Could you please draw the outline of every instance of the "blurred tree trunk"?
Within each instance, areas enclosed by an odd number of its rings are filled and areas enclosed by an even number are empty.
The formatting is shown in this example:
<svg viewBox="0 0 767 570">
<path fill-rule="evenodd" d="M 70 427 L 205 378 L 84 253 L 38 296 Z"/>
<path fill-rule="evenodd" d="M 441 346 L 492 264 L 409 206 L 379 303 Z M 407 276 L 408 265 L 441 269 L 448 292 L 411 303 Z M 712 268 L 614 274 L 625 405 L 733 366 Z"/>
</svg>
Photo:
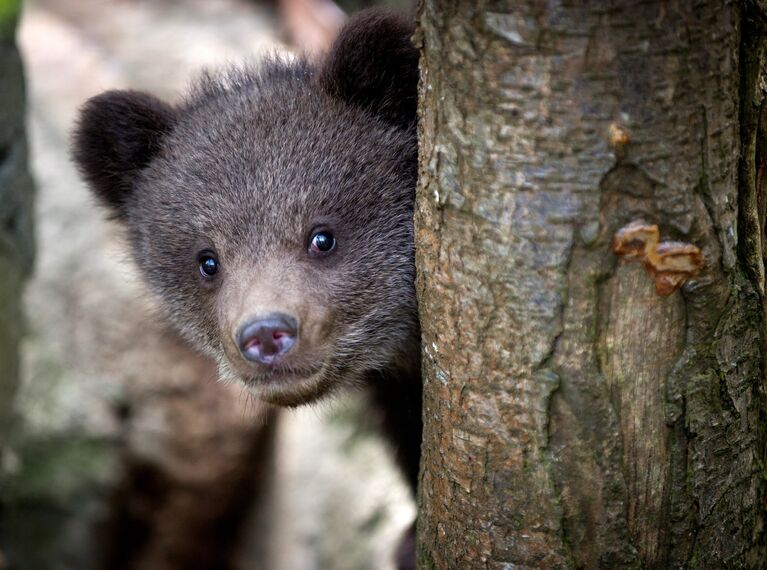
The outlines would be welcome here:
<svg viewBox="0 0 767 570">
<path fill-rule="evenodd" d="M 15 42 L 15 27 L 21 3 L 17 0 L 1 0 L 0 5 L 0 269 L 0 359 L 0 455 L 4 455 L 13 419 L 12 402 L 18 386 L 19 376 L 19 359 L 18 348 L 22 333 L 21 289 L 31 270 L 33 262 L 32 209 L 32 182 L 27 165 L 27 145 L 24 126 L 25 94 L 22 64 Z"/>
<path fill-rule="evenodd" d="M 763 2 L 468 2 L 422 1 L 416 40 L 422 47 L 420 180 L 416 215 L 418 283 L 423 330 L 425 385 L 425 429 L 420 496 L 419 561 L 421 568 L 765 568 L 765 349 L 763 156 L 757 135 L 765 82 L 765 7 Z M 645 247 L 646 264 L 626 262 L 612 251 L 617 232 L 634 221 L 645 224 L 644 237 L 625 241 L 626 248 Z M 703 253 L 703 269 L 673 293 L 672 281 L 685 281 L 668 262 L 695 262 L 696 246 Z M 658 225 L 660 239 L 682 242 L 653 246 L 651 225 Z"/>
<path fill-rule="evenodd" d="M 19 346 L 23 330 L 21 303 L 22 288 L 32 269 L 34 253 L 34 243 L 32 231 L 32 211 L 33 185 L 27 163 L 27 145 L 24 122 L 25 114 L 25 89 L 21 58 L 15 42 L 15 31 L 20 8 L 20 0 L 0 0 L 0 570 L 9 564 L 6 539 L 4 531 L 5 483 L 17 460 L 10 448 L 11 432 L 17 427 L 13 403 L 19 384 Z"/>
</svg>

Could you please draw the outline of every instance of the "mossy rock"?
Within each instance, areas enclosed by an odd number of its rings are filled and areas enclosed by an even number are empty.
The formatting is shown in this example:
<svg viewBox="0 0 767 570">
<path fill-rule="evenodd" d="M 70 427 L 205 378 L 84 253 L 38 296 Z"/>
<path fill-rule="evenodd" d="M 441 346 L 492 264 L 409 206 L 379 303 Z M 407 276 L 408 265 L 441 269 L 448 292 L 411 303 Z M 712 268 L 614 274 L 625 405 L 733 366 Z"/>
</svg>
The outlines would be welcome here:
<svg viewBox="0 0 767 570">
<path fill-rule="evenodd" d="M 70 433 L 44 437 L 32 437 L 14 442 L 13 451 L 6 450 L 4 470 L 0 474 L 0 548 L 7 560 L 10 568 L 18 570 L 68 570 L 73 568 L 88 570 L 95 567 L 98 536 L 93 532 L 103 523 L 105 498 L 114 485 L 117 469 L 110 443 L 81 434 Z"/>
</svg>

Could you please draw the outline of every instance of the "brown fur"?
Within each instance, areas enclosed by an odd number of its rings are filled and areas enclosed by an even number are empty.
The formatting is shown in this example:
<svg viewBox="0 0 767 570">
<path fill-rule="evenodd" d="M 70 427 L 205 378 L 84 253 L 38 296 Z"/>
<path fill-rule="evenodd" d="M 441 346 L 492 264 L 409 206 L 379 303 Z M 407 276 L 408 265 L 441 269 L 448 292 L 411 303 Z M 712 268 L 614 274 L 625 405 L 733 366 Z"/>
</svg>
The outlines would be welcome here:
<svg viewBox="0 0 767 570">
<path fill-rule="evenodd" d="M 352 18 L 319 68 L 304 61 L 271 60 L 258 69 L 240 69 L 202 77 L 182 104 L 171 106 L 146 94 L 128 91 L 105 92 L 84 105 L 73 139 L 74 158 L 98 198 L 126 226 L 135 261 L 175 325 L 193 343 L 218 359 L 223 376 L 243 382 L 256 396 L 278 405 L 295 406 L 311 402 L 343 386 L 367 385 L 411 485 L 417 480 L 421 432 L 421 399 L 419 329 L 414 288 L 414 253 L 412 219 L 417 156 L 415 111 L 418 53 L 410 42 L 411 26 L 396 16 L 374 10 Z M 235 332 L 247 319 L 275 311 L 292 315 L 300 324 L 296 344 L 275 367 L 256 364 L 241 358 Z M 338 242 L 334 254 L 317 259 L 306 254 L 313 228 L 330 227 Z M 214 279 L 203 279 L 199 271 L 199 253 L 213 250 L 222 264 Z"/>
</svg>

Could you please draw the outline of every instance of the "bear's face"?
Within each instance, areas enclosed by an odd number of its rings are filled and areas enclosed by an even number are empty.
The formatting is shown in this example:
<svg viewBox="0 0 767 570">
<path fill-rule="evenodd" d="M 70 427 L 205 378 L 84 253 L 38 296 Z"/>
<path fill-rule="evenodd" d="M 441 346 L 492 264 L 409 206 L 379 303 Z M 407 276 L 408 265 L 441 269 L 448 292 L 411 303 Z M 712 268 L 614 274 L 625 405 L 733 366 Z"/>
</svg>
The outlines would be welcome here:
<svg viewBox="0 0 767 570">
<path fill-rule="evenodd" d="M 319 71 L 304 63 L 269 62 L 261 71 L 234 71 L 217 78 L 205 77 L 184 104 L 172 107 L 138 92 L 108 92 L 86 103 L 75 137 L 75 158 L 96 194 L 126 227 L 136 263 L 178 329 L 192 342 L 217 358 L 224 376 L 244 382 L 260 398 L 281 405 L 298 405 L 315 399 L 342 383 L 359 381 L 370 371 L 418 366 L 418 329 L 414 282 L 412 214 L 416 155 L 414 103 L 418 56 L 408 41 L 409 27 L 393 17 L 377 15 L 348 25 Z M 370 56 L 379 52 L 377 61 L 366 61 L 359 50 Z M 360 45 L 361 37 L 374 46 Z"/>
<path fill-rule="evenodd" d="M 339 104 L 332 98 L 297 84 L 284 94 L 282 89 L 227 96 L 181 116 L 158 156 L 141 174 L 126 207 L 126 220 L 136 261 L 182 331 L 196 343 L 216 355 L 227 373 L 247 382 L 262 398 L 281 404 L 301 403 L 328 390 L 339 378 L 352 379 L 402 358 L 401 347 L 412 345 L 415 316 L 412 219 L 413 185 L 412 160 L 416 148 L 413 134 L 373 120 L 362 110 Z M 294 345 L 282 353 L 244 355 L 244 346 L 259 340 L 238 338 L 244 327 L 279 314 L 296 330 L 281 331 L 293 337 Z"/>
</svg>

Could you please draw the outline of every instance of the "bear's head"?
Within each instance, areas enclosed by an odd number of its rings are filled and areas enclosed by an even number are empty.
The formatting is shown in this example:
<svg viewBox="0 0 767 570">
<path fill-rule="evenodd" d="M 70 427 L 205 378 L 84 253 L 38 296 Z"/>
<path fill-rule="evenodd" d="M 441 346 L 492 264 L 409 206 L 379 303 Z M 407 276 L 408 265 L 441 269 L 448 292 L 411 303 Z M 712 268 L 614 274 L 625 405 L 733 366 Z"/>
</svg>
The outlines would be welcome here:
<svg viewBox="0 0 767 570">
<path fill-rule="evenodd" d="M 218 359 L 223 377 L 241 380 L 261 399 L 289 407 L 311 401 L 342 384 L 362 380 L 367 374 L 418 368 L 418 326 L 414 284 L 413 207 L 417 157 L 416 120 L 418 53 L 410 42 L 411 26 L 394 15 L 369 11 L 351 19 L 322 63 L 316 66 L 301 60 L 267 62 L 259 70 L 243 69 L 202 77 L 185 101 L 174 106 L 137 91 L 109 91 L 84 104 L 73 138 L 73 157 L 97 198 L 126 229 L 135 263 L 182 335 Z"/>
</svg>

